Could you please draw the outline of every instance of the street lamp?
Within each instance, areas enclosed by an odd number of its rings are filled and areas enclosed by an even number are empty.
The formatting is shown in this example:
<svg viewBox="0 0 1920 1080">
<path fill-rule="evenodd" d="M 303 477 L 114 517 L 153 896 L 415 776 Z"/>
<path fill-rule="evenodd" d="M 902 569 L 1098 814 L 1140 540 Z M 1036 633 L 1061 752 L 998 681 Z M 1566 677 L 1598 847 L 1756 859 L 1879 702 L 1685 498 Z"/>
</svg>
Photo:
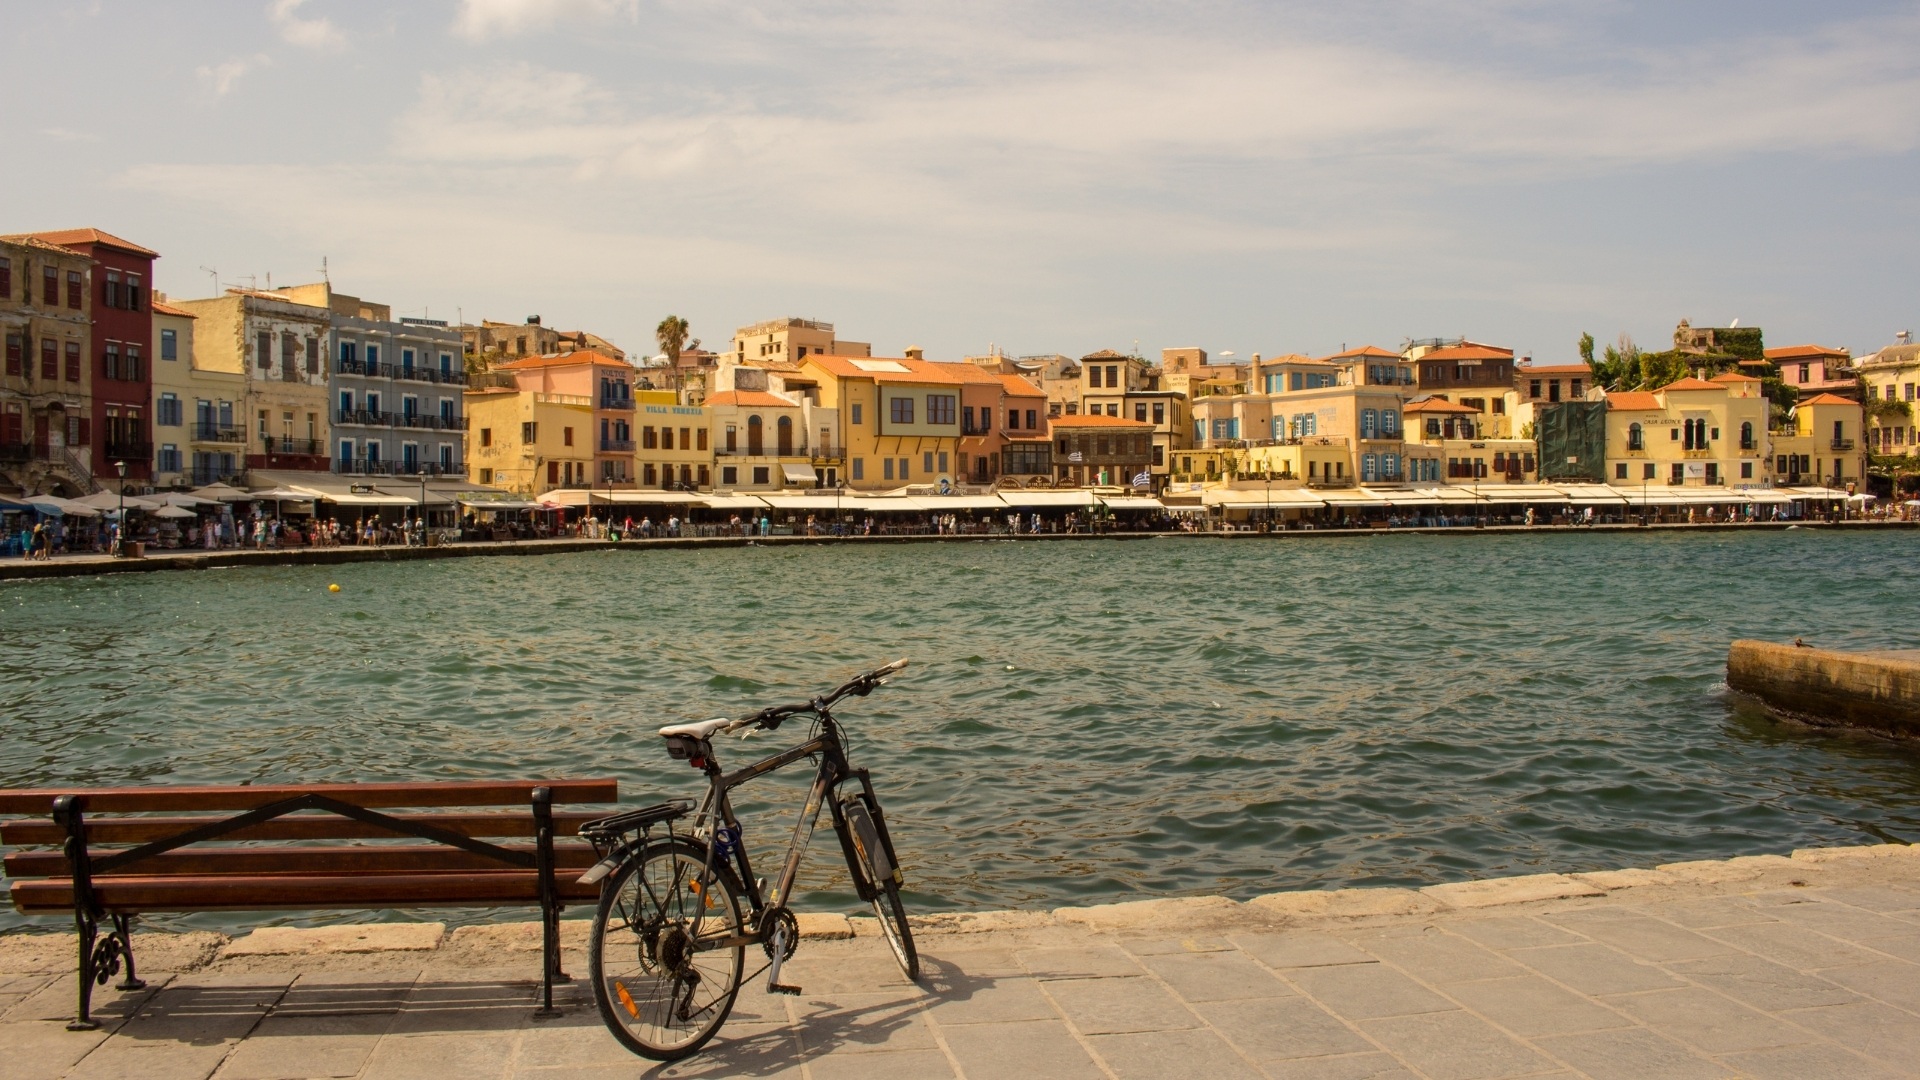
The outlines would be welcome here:
<svg viewBox="0 0 1920 1080">
<path fill-rule="evenodd" d="M 114 463 L 120 481 L 118 493 L 117 532 L 114 555 L 124 555 L 126 527 L 124 493 L 124 483 L 127 472 L 127 460 L 118 458 Z"/>
</svg>

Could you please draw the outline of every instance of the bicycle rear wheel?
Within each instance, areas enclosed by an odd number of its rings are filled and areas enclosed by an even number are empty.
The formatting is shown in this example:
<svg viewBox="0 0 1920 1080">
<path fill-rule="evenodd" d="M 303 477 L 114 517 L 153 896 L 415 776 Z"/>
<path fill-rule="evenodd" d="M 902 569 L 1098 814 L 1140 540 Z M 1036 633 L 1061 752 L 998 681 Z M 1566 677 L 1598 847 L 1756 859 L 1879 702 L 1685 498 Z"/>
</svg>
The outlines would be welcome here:
<svg viewBox="0 0 1920 1080">
<path fill-rule="evenodd" d="M 653 1060 L 673 1061 L 696 1053 L 724 1025 L 735 999 L 743 973 L 744 945 L 713 946 L 712 942 L 742 935 L 741 888 L 724 865 L 707 872 L 705 846 L 677 839 L 652 844 L 622 865 L 604 883 L 589 943 L 589 963 L 597 1007 L 610 1032 L 630 1051 Z"/>
</svg>

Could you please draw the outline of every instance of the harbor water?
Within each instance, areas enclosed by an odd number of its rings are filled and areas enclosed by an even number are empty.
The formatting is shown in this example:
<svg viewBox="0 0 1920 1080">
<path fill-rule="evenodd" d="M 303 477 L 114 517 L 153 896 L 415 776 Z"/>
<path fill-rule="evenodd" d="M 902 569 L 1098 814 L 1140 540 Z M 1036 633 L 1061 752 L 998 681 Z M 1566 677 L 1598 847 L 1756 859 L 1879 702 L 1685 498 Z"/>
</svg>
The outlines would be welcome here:
<svg viewBox="0 0 1920 1080">
<path fill-rule="evenodd" d="M 1733 638 L 1803 639 L 1830 648 L 1913 647 L 1920 604 L 1904 584 L 1916 543 L 1906 532 L 1848 536 L 1796 530 L 1645 535 L 1378 536 L 1282 540 L 1189 538 L 592 552 L 549 557 L 242 569 L 13 583 L 0 589 L 0 783 L 7 787 L 614 775 L 628 804 L 697 793 L 700 775 L 664 755 L 657 726 L 800 699 L 897 655 L 914 664 L 895 684 L 842 708 L 856 763 L 871 767 L 905 862 L 913 909 L 1022 908 L 1172 896 L 1436 882 L 1481 876 L 1603 868 L 1920 837 L 1920 752 L 1871 738 L 1815 732 L 1778 722 L 1726 692 L 1723 663 Z M 804 777 L 795 769 L 749 800 L 749 841 L 766 874 L 791 827 Z M 851 908 L 836 844 L 822 834 L 804 879 L 800 907 Z M 806 734 L 800 725 L 721 746 L 722 762 L 737 765 Z M 383 912 L 276 914 L 271 922 L 447 916 Z M 253 926 L 262 918 L 226 915 L 152 920 L 173 926 Z M 451 915 L 452 919 L 527 918 L 525 911 Z M 0 930 L 28 923 L 7 910 Z"/>
</svg>

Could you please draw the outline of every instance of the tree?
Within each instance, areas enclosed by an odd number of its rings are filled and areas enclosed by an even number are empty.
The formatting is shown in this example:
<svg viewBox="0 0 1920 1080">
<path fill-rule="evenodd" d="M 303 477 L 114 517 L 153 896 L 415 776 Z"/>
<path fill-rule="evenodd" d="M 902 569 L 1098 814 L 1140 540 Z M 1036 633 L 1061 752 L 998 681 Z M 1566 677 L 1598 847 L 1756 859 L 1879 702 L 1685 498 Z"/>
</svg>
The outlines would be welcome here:
<svg viewBox="0 0 1920 1080">
<path fill-rule="evenodd" d="M 1643 355 L 1630 336 L 1623 332 L 1619 336 L 1617 345 L 1606 346 L 1601 360 L 1593 356 L 1594 340 L 1591 334 L 1583 333 L 1579 343 L 1581 356 L 1593 374 L 1595 384 L 1610 392 L 1634 389 L 1647 381 L 1642 362 Z"/>
<path fill-rule="evenodd" d="M 670 368 L 677 370 L 681 354 L 687 343 L 690 327 L 686 319 L 670 314 L 660 322 L 656 328 L 656 338 L 661 349 L 668 359 Z"/>
</svg>

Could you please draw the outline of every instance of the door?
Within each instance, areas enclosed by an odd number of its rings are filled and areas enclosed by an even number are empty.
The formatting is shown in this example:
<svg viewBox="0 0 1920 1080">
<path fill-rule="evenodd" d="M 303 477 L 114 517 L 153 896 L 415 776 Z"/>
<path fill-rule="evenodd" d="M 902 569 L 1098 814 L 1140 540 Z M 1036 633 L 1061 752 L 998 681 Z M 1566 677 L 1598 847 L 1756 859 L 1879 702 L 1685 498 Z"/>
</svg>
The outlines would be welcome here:
<svg viewBox="0 0 1920 1080">
<path fill-rule="evenodd" d="M 790 456 L 794 453 L 793 434 L 793 425 L 790 417 L 782 416 L 777 420 L 777 453 L 782 456 Z"/>
<path fill-rule="evenodd" d="M 758 415 L 749 416 L 747 428 L 748 435 L 747 446 L 747 454 L 752 455 L 760 455 L 764 453 L 763 432 L 763 427 L 761 419 Z"/>
</svg>

